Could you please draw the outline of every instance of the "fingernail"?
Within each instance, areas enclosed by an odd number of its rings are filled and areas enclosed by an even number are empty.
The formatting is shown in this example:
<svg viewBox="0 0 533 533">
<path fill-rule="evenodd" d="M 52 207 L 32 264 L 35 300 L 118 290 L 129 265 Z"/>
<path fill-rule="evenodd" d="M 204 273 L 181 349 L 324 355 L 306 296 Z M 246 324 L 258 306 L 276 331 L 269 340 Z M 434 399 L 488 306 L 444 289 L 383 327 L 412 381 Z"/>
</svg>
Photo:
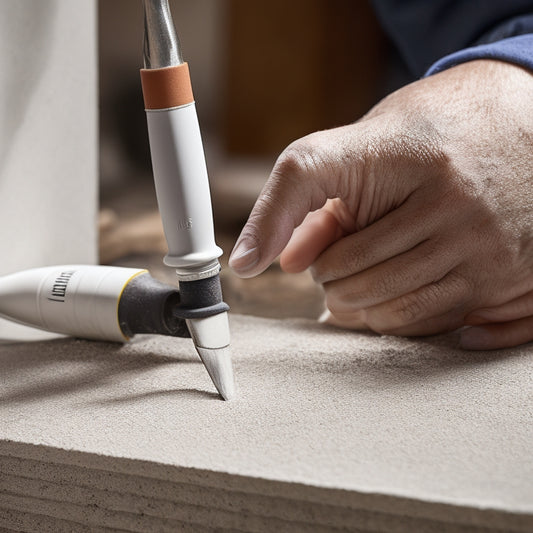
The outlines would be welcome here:
<svg viewBox="0 0 533 533">
<path fill-rule="evenodd" d="M 461 333 L 460 342 L 460 347 L 464 349 L 471 350 L 477 350 L 484 349 L 489 346 L 492 340 L 491 336 L 484 328 L 476 327 L 473 327 L 466 329 Z"/>
<path fill-rule="evenodd" d="M 314 264 L 313 264 L 308 267 L 308 270 L 315 283 L 320 284 L 321 282 L 319 278 L 315 267 Z"/>
<path fill-rule="evenodd" d="M 320 323 L 327 323 L 331 320 L 332 316 L 331 312 L 327 309 L 319 316 L 318 321 Z"/>
<path fill-rule="evenodd" d="M 235 246 L 231 254 L 228 262 L 230 267 L 236 271 L 247 271 L 258 263 L 259 260 L 258 247 L 250 247 L 249 243 L 244 240 L 240 240 Z"/>
</svg>

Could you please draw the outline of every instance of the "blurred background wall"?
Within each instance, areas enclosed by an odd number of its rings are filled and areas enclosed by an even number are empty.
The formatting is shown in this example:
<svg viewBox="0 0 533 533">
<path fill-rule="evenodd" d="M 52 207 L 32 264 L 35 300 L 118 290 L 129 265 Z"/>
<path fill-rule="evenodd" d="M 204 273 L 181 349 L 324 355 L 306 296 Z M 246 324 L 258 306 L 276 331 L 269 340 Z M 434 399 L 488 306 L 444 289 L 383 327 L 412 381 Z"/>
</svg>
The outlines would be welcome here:
<svg viewBox="0 0 533 533">
<path fill-rule="evenodd" d="M 19 0 L 0 3 L 0 175 L 0 246 L 2 250 L 1 275 L 24 269 L 54 264 L 93 263 L 97 261 L 97 237 L 95 229 L 97 206 L 97 109 L 96 0 L 86 0 L 78 5 L 70 0 Z M 28 338 L 29 329 L 0 319 L 0 339 Z"/>
<path fill-rule="evenodd" d="M 122 184 L 133 176 L 125 171 L 124 164 L 133 163 L 129 171 L 136 175 L 150 168 L 146 128 L 139 74 L 142 63 L 143 29 L 142 8 L 140 0 L 99 0 L 100 105 L 101 157 L 101 176 L 103 192 L 116 181 Z M 178 0 L 170 2 L 185 57 L 190 64 L 199 113 L 203 130 L 212 131 L 217 120 L 221 103 L 220 96 L 222 66 L 221 62 L 226 55 L 224 50 L 225 0 Z"/>
<path fill-rule="evenodd" d="M 260 0 L 170 0 L 171 7 L 185 56 L 190 65 L 197 104 L 203 131 L 223 154 L 234 156 L 275 156 L 291 141 L 315 130 L 344 124 L 359 118 L 386 90 L 390 48 L 366 0 Z M 127 156 L 135 158 L 147 156 L 138 72 L 142 55 L 142 3 L 129 0 L 101 1 L 99 10 L 102 164 L 108 165 L 107 152 L 117 149 L 124 150 Z M 102 176 L 104 183 L 116 177 L 116 169 L 104 166 Z"/>
</svg>

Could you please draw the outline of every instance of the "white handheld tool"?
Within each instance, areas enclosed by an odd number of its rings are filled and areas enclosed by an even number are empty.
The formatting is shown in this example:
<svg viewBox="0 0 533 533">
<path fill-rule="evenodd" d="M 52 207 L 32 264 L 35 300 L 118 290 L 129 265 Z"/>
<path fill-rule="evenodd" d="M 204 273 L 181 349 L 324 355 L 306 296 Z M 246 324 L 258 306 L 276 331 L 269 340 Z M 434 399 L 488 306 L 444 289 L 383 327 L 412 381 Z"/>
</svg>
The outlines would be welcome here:
<svg viewBox="0 0 533 533">
<path fill-rule="evenodd" d="M 179 299 L 179 291 L 152 278 L 146 270 L 140 269 L 103 266 L 78 265 L 64 265 L 32 269 L 0 277 L 0 315 L 10 320 L 44 330 L 88 339 L 123 342 L 136 333 L 159 333 L 167 335 L 188 336 L 185 322 L 174 316 L 174 308 Z"/>
<path fill-rule="evenodd" d="M 190 337 L 192 332 L 194 342 L 200 346 L 210 343 L 216 348 L 202 350 L 204 364 L 217 366 L 217 372 L 211 375 L 213 382 L 224 399 L 229 399 L 234 395 L 231 362 L 226 358 L 211 360 L 217 356 L 217 350 L 228 346 L 229 340 L 225 305 L 216 284 L 204 285 L 201 292 L 186 284 L 182 292 L 153 278 L 146 270 L 106 266 L 65 265 L 32 269 L 0 277 L 0 316 L 16 322 L 49 331 L 88 339 L 124 342 L 137 333 L 152 333 L 180 337 Z M 217 316 L 222 318 L 221 325 L 214 322 Z M 210 315 L 215 307 L 219 312 L 215 315 Z"/>
<path fill-rule="evenodd" d="M 219 277 L 220 265 L 217 259 L 223 252 L 215 243 L 211 200 L 205 158 L 187 63 L 183 62 L 178 41 L 167 0 L 143 0 L 145 21 L 144 68 L 140 71 L 146 111 L 153 171 L 158 203 L 168 246 L 168 253 L 164 260 L 165 264 L 175 267 L 181 294 L 186 290 L 190 297 L 189 308 L 201 308 L 202 312 L 187 318 L 187 324 L 198 352 L 210 375 L 224 397 L 234 393 L 233 377 L 229 347 L 229 328 L 226 310 L 221 307 L 216 299 L 205 298 L 205 293 L 221 294 Z"/>
</svg>

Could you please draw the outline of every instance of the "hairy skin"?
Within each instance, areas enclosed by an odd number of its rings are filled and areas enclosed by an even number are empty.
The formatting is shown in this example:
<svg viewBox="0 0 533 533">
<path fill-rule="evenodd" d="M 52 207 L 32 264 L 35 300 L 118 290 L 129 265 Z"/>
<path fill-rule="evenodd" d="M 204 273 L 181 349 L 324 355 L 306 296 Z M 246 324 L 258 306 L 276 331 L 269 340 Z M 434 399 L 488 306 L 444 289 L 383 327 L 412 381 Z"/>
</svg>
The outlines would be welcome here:
<svg viewBox="0 0 533 533">
<path fill-rule="evenodd" d="M 309 135 L 291 144 L 279 157 L 230 258 L 230 265 L 242 278 L 260 274 L 281 252 L 281 265 L 286 272 L 298 272 L 310 268 L 316 282 L 324 286 L 328 322 L 347 328 L 368 328 L 381 333 L 401 335 L 427 335 L 471 325 L 463 331 L 462 346 L 472 349 L 489 349 L 516 345 L 533 340 L 533 119 L 530 104 L 533 99 L 533 75 L 521 67 L 499 61 L 481 60 L 463 64 L 405 87 L 383 100 L 355 124 Z"/>
</svg>

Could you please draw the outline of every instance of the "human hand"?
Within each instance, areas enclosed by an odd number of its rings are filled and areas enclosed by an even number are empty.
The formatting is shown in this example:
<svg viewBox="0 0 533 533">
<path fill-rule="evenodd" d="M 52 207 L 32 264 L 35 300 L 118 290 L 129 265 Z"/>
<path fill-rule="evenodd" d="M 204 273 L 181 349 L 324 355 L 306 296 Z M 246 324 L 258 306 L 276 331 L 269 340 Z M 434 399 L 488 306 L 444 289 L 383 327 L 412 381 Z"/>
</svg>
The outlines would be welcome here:
<svg viewBox="0 0 533 533">
<path fill-rule="evenodd" d="M 282 153 L 245 226 L 230 259 L 230 266 L 244 278 L 261 273 L 281 251 L 281 266 L 290 273 L 310 267 L 316 281 L 324 287 L 331 323 L 350 328 L 369 328 L 380 333 L 423 336 L 463 326 L 467 315 L 477 310 L 501 306 L 533 291 L 533 211 L 530 199 L 533 182 L 533 115 L 529 109 L 533 96 L 533 75 L 520 67 L 499 61 L 482 60 L 467 63 L 414 83 L 389 96 L 355 124 L 307 136 L 291 145 Z"/>
</svg>

